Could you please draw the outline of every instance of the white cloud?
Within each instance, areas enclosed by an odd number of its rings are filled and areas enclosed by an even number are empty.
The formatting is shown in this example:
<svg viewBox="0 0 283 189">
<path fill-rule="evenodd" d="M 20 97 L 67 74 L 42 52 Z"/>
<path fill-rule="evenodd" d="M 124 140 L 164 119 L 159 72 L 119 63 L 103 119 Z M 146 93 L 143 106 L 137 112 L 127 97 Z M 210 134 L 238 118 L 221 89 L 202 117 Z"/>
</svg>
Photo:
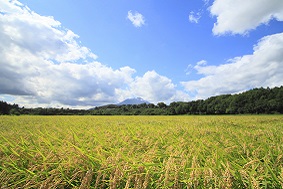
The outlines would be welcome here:
<svg viewBox="0 0 283 189">
<path fill-rule="evenodd" d="M 0 28 L 0 66 L 0 94 L 5 95 L 12 95 L 16 97 L 16 101 L 28 104 L 58 104 L 70 106 L 82 105 L 80 106 L 101 104 L 115 100 L 115 89 L 122 87 L 132 81 L 132 76 L 135 72 L 133 68 L 125 67 L 115 70 L 100 63 L 95 60 L 97 56 L 90 51 L 90 49 L 79 44 L 76 40 L 79 36 L 75 34 L 70 30 L 63 28 L 59 22 L 52 17 L 41 16 L 31 11 L 17 1 L 1 1 Z"/>
<path fill-rule="evenodd" d="M 141 77 L 137 76 L 130 84 L 128 90 L 126 90 L 122 91 L 128 95 L 126 96 L 130 96 L 141 97 L 151 102 L 152 103 L 156 103 L 162 101 L 168 102 L 170 101 L 174 101 L 187 100 L 189 99 L 188 95 L 183 92 L 176 89 L 176 87 L 170 79 L 164 76 L 160 75 L 154 71 L 148 71 Z"/>
<path fill-rule="evenodd" d="M 190 63 L 185 70 L 184 70 L 186 75 L 190 75 L 192 71 L 193 67 L 192 63 L 191 65 Z"/>
<path fill-rule="evenodd" d="M 148 71 L 142 76 L 144 77 L 136 77 L 134 82 L 131 83 L 131 91 L 137 96 L 141 96 L 146 99 L 153 102 L 161 100 L 165 100 L 170 98 L 174 95 L 175 89 L 175 87 L 171 80 L 164 76 L 162 76 L 158 74 L 154 71 Z"/>
<path fill-rule="evenodd" d="M 210 8 L 210 11 L 212 15 L 217 17 L 217 21 L 214 25 L 213 30 L 214 35 L 219 35 L 228 33 L 235 34 L 245 34 L 249 31 L 257 27 L 262 24 L 267 24 L 270 20 L 275 19 L 279 21 L 283 21 L 283 0 L 215 0 L 213 4 Z"/>
<path fill-rule="evenodd" d="M 258 87 L 273 87 L 283 85 L 283 33 L 276 34 L 264 37 L 255 45 L 253 54 L 240 57 L 236 57 L 230 60 L 225 64 L 217 66 L 212 66 L 206 65 L 206 61 L 201 61 L 196 64 L 195 68 L 199 74 L 204 75 L 201 79 L 193 81 L 189 81 L 181 83 L 189 93 L 193 94 L 195 98 L 206 98 L 213 95 L 241 92 L 248 89 Z"/>
<path fill-rule="evenodd" d="M 60 22 L 51 17 L 42 16 L 32 11 L 27 7 L 16 1 L 0 1 L 0 75 L 0 99 L 13 99 L 12 101 L 22 106 L 31 107 L 39 106 L 58 107 L 88 107 L 110 103 L 115 103 L 131 96 L 140 96 L 146 100 L 155 101 L 184 98 L 186 97 L 185 93 L 177 91 L 171 80 L 152 71 L 146 73 L 141 77 L 138 76 L 134 77 L 136 71 L 132 68 L 126 66 L 118 69 L 114 69 L 101 63 L 96 60 L 97 56 L 91 52 L 91 50 L 77 42 L 79 36 L 62 26 Z"/>
<path fill-rule="evenodd" d="M 199 66 L 203 66 L 207 65 L 207 61 L 206 60 L 202 60 L 196 63 L 198 64 L 195 65 Z"/>
<path fill-rule="evenodd" d="M 200 18 L 201 18 L 201 12 L 194 13 L 196 12 L 192 11 L 191 11 L 189 15 L 189 21 L 192 23 L 198 23 Z"/>
<path fill-rule="evenodd" d="M 134 12 L 134 13 L 130 10 L 129 12 L 128 10 L 128 15 L 127 17 L 132 23 L 135 27 L 140 27 L 145 24 L 145 20 L 143 15 L 137 12 Z"/>
</svg>

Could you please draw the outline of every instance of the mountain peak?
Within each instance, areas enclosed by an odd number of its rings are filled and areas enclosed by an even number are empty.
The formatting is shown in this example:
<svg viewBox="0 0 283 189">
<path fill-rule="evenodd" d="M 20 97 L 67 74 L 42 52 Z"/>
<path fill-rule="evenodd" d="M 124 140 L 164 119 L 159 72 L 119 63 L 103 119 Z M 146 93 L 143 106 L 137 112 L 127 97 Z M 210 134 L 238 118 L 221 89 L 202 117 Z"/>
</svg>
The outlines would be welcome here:
<svg viewBox="0 0 283 189">
<path fill-rule="evenodd" d="M 135 98 L 130 98 L 126 99 L 123 101 L 117 104 L 118 105 L 134 105 L 146 103 L 146 104 L 150 104 L 149 102 L 140 97 L 133 97 Z"/>
</svg>

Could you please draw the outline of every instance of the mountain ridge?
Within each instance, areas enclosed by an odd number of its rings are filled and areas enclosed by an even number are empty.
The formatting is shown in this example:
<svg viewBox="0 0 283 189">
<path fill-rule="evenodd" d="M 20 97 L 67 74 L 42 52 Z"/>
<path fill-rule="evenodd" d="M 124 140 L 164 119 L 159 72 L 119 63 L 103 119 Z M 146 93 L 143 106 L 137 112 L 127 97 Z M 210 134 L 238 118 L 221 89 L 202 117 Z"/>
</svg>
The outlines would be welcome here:
<svg viewBox="0 0 283 189">
<path fill-rule="evenodd" d="M 150 102 L 146 100 L 142 99 L 144 98 L 139 97 L 136 97 L 132 98 L 128 98 L 124 100 L 123 101 L 116 104 L 116 105 L 120 106 L 118 105 L 135 105 L 142 104 L 147 103 L 145 104 L 150 104 Z"/>
</svg>

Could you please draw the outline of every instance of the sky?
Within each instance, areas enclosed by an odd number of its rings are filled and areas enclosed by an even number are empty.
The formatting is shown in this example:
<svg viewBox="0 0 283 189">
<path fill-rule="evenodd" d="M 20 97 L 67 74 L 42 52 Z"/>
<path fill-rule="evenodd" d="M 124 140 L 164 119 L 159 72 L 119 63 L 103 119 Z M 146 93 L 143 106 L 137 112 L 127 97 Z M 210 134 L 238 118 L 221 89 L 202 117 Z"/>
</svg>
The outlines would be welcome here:
<svg viewBox="0 0 283 189">
<path fill-rule="evenodd" d="M 264 87 L 274 87 L 283 85 L 283 0 L 204 0 L 118 0 L 82 0 L 78 1 L 62 0 L 0 0 L 0 100 L 18 104 L 25 107 L 53 107 L 86 108 L 120 102 L 127 98 L 140 97 L 152 103 L 164 102 L 168 104 L 174 101 L 190 101 L 223 94 L 234 94 L 255 88 Z"/>
</svg>

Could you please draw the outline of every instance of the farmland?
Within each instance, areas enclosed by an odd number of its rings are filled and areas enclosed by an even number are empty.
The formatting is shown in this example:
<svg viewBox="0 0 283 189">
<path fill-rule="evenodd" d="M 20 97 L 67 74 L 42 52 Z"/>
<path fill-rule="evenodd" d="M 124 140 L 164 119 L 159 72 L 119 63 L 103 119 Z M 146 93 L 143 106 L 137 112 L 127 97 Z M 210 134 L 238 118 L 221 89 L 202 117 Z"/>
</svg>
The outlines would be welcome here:
<svg viewBox="0 0 283 189">
<path fill-rule="evenodd" d="M 243 116 L 0 116 L 0 188 L 119 188 L 283 188 L 283 115 L 248 116 Z"/>
</svg>

